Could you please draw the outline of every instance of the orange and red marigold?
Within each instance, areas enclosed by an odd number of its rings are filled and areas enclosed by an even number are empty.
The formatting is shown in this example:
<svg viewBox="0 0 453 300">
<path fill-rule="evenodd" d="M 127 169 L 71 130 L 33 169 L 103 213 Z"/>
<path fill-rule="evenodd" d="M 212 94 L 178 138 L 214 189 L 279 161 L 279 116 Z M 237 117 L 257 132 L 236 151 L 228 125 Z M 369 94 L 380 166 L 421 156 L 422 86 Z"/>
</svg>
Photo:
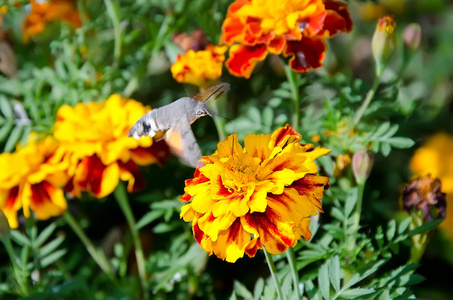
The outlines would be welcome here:
<svg viewBox="0 0 453 300">
<path fill-rule="evenodd" d="M 23 39 L 26 43 L 31 37 L 41 34 L 44 30 L 47 23 L 57 20 L 69 23 L 74 27 L 77 28 L 81 27 L 81 21 L 79 13 L 76 7 L 76 0 L 56 0 L 42 1 L 30 0 L 31 8 L 30 14 L 25 18 L 22 26 L 23 28 Z"/>
<path fill-rule="evenodd" d="M 233 75 L 249 78 L 251 73 L 258 62 L 264 60 L 268 53 L 290 57 L 289 64 L 294 71 L 301 72 L 321 67 L 325 52 L 327 47 L 323 39 L 332 37 L 340 31 L 348 32 L 352 30 L 352 21 L 349 14 L 348 6 L 344 2 L 328 0 L 283 0 L 279 1 L 267 0 L 236 0 L 229 8 L 223 26 L 221 42 L 231 46 L 226 66 Z"/>
<path fill-rule="evenodd" d="M 196 170 L 194 178 L 186 181 L 185 194 L 180 197 L 181 201 L 190 202 L 182 207 L 181 217 L 187 222 L 191 221 L 194 235 L 201 248 L 209 253 L 229 262 L 234 262 L 245 254 L 252 257 L 264 246 L 271 254 L 279 254 L 296 245 L 301 236 L 307 241 L 311 236 L 309 226 L 311 217 L 322 211 L 320 200 L 323 196 L 323 191 L 328 188 L 329 178 L 317 175 L 317 167 L 313 160 L 331 151 L 308 144 L 300 144 L 301 136 L 288 125 L 269 135 L 247 135 L 244 140 L 244 148 L 239 144 L 236 135 L 232 135 L 226 140 L 219 143 L 217 151 L 212 156 L 203 156 L 200 167 Z"/>
</svg>

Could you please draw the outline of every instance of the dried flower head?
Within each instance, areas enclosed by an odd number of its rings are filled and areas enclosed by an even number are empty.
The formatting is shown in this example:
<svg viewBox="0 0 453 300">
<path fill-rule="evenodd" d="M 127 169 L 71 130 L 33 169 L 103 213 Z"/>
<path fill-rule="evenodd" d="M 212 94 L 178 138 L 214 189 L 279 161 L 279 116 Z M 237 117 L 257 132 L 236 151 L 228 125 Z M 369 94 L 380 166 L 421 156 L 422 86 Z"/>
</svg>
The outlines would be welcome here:
<svg viewBox="0 0 453 300">
<path fill-rule="evenodd" d="M 425 221 L 429 221 L 440 218 L 445 218 L 446 214 L 446 194 L 441 192 L 441 181 L 437 178 L 433 178 L 429 175 L 424 177 L 420 177 L 412 181 L 409 185 L 405 186 L 402 195 L 403 208 L 408 212 L 415 210 L 423 211 L 423 216 Z"/>
</svg>

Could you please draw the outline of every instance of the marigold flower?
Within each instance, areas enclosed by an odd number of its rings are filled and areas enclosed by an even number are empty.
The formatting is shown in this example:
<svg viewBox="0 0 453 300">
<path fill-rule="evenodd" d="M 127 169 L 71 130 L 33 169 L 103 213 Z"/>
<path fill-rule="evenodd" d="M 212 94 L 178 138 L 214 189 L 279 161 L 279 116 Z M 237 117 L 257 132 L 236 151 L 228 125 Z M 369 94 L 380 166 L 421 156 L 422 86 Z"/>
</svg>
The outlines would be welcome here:
<svg viewBox="0 0 453 300">
<path fill-rule="evenodd" d="M 26 43 L 31 37 L 38 35 L 43 32 L 46 24 L 55 20 L 64 21 L 69 23 L 76 28 L 82 27 L 81 20 L 78 12 L 74 4 L 75 0 L 51 0 L 47 2 L 38 2 L 35 0 L 30 0 L 31 8 L 30 14 L 25 18 L 22 26 L 23 28 L 23 39 Z"/>
<path fill-rule="evenodd" d="M 18 228 L 17 213 L 22 207 L 24 215 L 28 218 L 30 215 L 30 210 L 34 211 L 38 219 L 43 220 L 62 214 L 67 206 L 63 190 L 69 178 L 67 171 L 69 164 L 58 142 L 52 137 L 48 137 L 42 140 L 32 140 L 24 147 L 20 149 L 15 153 L 2 153 L 0 156 L 0 168 L 2 171 L 0 174 L 0 207 L 6 216 L 11 228 Z"/>
<path fill-rule="evenodd" d="M 54 134 L 55 138 L 61 142 L 64 149 L 70 156 L 69 172 L 74 175 L 71 188 L 76 196 L 80 196 L 81 191 L 87 191 L 99 198 L 106 196 L 114 190 L 120 179 L 128 182 L 128 192 L 142 188 L 145 184 L 144 179 L 137 166 L 155 163 L 162 163 L 169 155 L 168 148 L 164 142 L 153 143 L 151 136 L 137 140 L 127 137 L 130 127 L 144 114 L 150 110 L 139 102 L 131 99 L 121 98 L 117 93 L 101 103 L 79 103 L 75 107 L 63 106 L 58 110 Z"/>
<path fill-rule="evenodd" d="M 279 254 L 296 245 L 301 236 L 307 241 L 312 235 L 309 229 L 310 217 L 322 211 L 320 200 L 323 196 L 323 191 L 328 188 L 329 178 L 317 175 L 317 167 L 313 160 L 331 151 L 323 148 L 316 148 L 311 144 L 300 144 L 301 136 L 288 125 L 269 135 L 247 135 L 244 140 L 244 148 L 239 144 L 236 135 L 231 135 L 224 141 L 219 143 L 217 151 L 212 156 L 204 156 L 201 161 L 203 165 L 196 170 L 194 178 L 186 181 L 185 194 L 180 197 L 180 201 L 191 202 L 182 207 L 181 217 L 187 222 L 191 221 L 194 235 L 201 248 L 209 253 L 229 262 L 234 262 L 245 254 L 252 257 L 264 246 L 271 254 Z"/>
<path fill-rule="evenodd" d="M 181 83 L 189 83 L 204 88 L 211 86 L 213 82 L 220 78 L 222 74 L 222 69 L 225 58 L 224 52 L 227 50 L 227 46 L 220 46 L 208 45 L 206 49 L 198 51 L 189 50 L 187 53 L 178 55 L 177 59 L 171 67 L 171 71 L 174 79 Z"/>
<path fill-rule="evenodd" d="M 445 133 L 439 133 L 428 138 L 423 146 L 416 150 L 410 161 L 410 167 L 413 173 L 418 177 L 430 175 L 435 178 L 439 178 L 442 183 L 442 191 L 447 194 L 447 203 L 452 203 L 453 199 L 453 152 L 450 150 L 453 149 L 453 136 Z M 453 205 L 447 205 L 446 217 L 445 221 L 440 224 L 441 228 L 447 231 L 451 239 L 453 240 Z"/>
<path fill-rule="evenodd" d="M 352 30 L 352 21 L 346 4 L 338 1 L 324 0 L 308 0 L 300 1 L 284 0 L 280 1 L 264 0 L 236 0 L 229 8 L 223 27 L 221 42 L 231 45 L 226 65 L 232 75 L 248 78 L 258 62 L 264 60 L 269 53 L 290 57 L 289 64 L 294 71 L 302 72 L 321 67 L 326 49 L 324 38 L 329 38 L 341 31 L 348 32 Z"/>
</svg>

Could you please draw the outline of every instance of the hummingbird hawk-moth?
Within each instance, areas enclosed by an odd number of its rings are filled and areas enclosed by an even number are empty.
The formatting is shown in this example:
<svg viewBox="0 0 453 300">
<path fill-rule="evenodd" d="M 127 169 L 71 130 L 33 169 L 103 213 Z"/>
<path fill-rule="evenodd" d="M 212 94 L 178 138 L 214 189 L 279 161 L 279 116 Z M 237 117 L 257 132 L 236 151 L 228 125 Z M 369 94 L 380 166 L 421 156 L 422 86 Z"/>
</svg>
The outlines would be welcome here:
<svg viewBox="0 0 453 300">
<path fill-rule="evenodd" d="M 159 131 L 165 132 L 164 139 L 174 154 L 181 158 L 183 162 L 189 166 L 196 168 L 198 162 L 201 158 L 201 151 L 191 129 L 191 124 L 201 117 L 207 115 L 214 118 L 213 113 L 204 103 L 211 98 L 216 98 L 228 91 L 231 86 L 227 83 L 220 83 L 203 91 L 192 98 L 188 97 L 184 97 L 162 107 L 152 110 L 143 116 L 133 125 L 128 134 L 129 137 L 139 138 L 148 135 L 152 137 Z"/>
</svg>

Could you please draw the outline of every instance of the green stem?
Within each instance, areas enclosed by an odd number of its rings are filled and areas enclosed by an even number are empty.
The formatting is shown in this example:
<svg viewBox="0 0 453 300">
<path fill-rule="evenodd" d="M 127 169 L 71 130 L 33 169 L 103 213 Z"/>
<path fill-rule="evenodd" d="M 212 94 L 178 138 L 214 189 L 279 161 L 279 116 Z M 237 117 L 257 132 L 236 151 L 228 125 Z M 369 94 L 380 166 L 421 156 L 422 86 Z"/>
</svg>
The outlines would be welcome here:
<svg viewBox="0 0 453 300">
<path fill-rule="evenodd" d="M 353 120 L 353 127 L 355 127 L 361 119 L 366 109 L 367 109 L 373 98 L 379 85 L 382 73 L 381 74 L 376 76 L 372 87 L 368 92 L 364 101 L 359 109 L 356 113 Z"/>
<path fill-rule="evenodd" d="M 293 277 L 294 287 L 295 292 L 297 296 L 296 299 L 298 300 L 302 299 L 300 298 L 299 281 L 298 271 L 296 268 L 296 260 L 294 250 L 292 247 L 289 247 L 286 253 L 290 267 L 292 276 Z"/>
<path fill-rule="evenodd" d="M 13 266 L 13 272 L 19 285 L 19 287 L 20 291 L 23 296 L 28 296 L 29 292 L 27 284 L 27 279 L 22 269 L 18 266 L 17 261 L 17 259 L 14 253 L 13 247 L 9 238 L 9 236 L 5 236 L 7 237 L 1 238 L 2 243 L 3 243 Z"/>
<path fill-rule="evenodd" d="M 114 66 L 118 68 L 120 60 L 121 54 L 121 38 L 120 25 L 119 18 L 111 0 L 104 0 L 107 10 L 107 12 L 113 24 L 114 34 Z"/>
<path fill-rule="evenodd" d="M 84 231 L 74 217 L 67 210 L 63 213 L 63 217 L 66 222 L 76 234 L 82 242 L 90 255 L 93 259 L 104 272 L 112 279 L 115 279 L 110 265 L 103 253 L 95 247 L 87 236 Z"/>
<path fill-rule="evenodd" d="M 276 269 L 273 260 L 272 255 L 266 251 L 266 250 L 263 246 L 263 249 L 266 259 L 269 269 L 276 287 L 278 298 L 280 300 L 282 300 L 282 293 L 280 285 L 278 279 L 277 280 Z"/>
<path fill-rule="evenodd" d="M 297 131 L 298 130 L 299 122 L 300 103 L 299 84 L 299 78 L 297 74 L 291 70 L 291 68 L 287 65 L 285 65 L 285 71 L 287 79 L 290 85 L 291 93 L 292 96 L 291 99 L 293 103 L 292 121 L 292 125 L 293 129 Z"/>
<path fill-rule="evenodd" d="M 143 250 L 141 242 L 138 231 L 136 227 L 136 222 L 129 203 L 127 196 L 127 192 L 125 187 L 123 183 L 119 183 L 114 191 L 114 194 L 117 201 L 125 216 L 131 231 L 132 236 L 135 248 L 135 253 L 140 280 L 143 297 L 144 299 L 148 299 L 147 286 L 147 276 L 145 266 L 145 262 Z"/>
</svg>

